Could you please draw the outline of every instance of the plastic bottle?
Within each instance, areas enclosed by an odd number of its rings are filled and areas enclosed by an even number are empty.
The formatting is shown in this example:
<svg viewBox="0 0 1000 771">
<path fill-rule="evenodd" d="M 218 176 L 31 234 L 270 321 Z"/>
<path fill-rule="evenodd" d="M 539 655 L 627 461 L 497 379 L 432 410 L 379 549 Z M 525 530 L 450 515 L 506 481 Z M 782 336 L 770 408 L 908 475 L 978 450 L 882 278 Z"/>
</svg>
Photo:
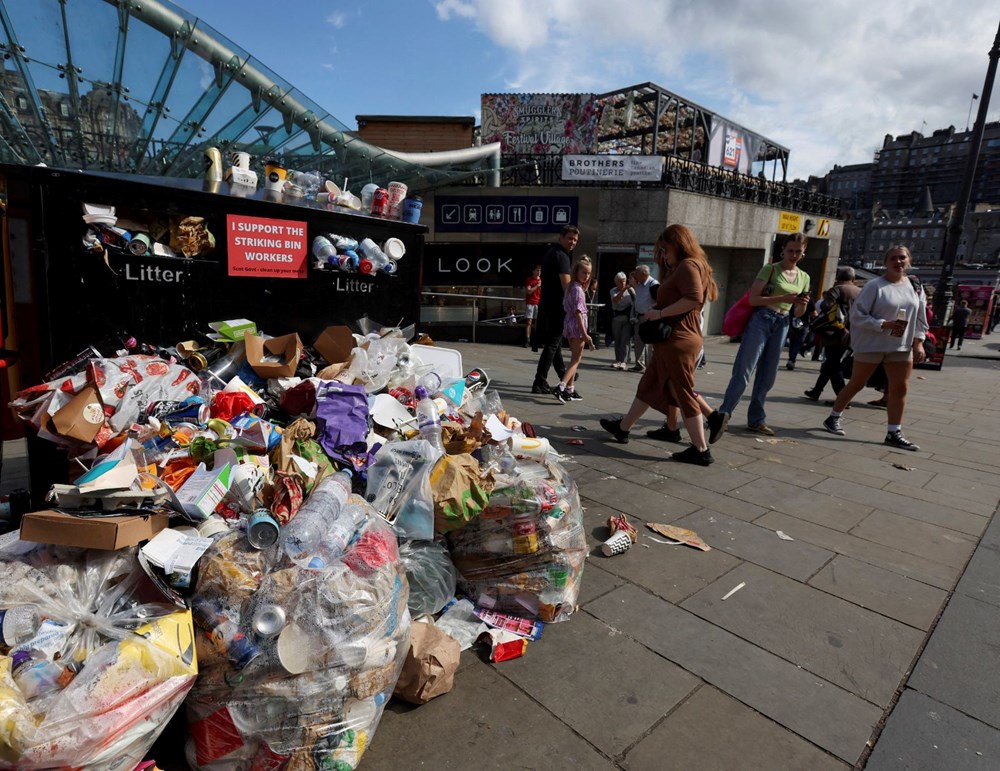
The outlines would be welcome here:
<svg viewBox="0 0 1000 771">
<path fill-rule="evenodd" d="M 426 388 L 421 385 L 416 387 L 414 394 L 418 401 L 415 408 L 418 429 L 420 436 L 428 442 L 441 457 L 444 453 L 439 413 L 436 405 L 430 397 Z"/>
<path fill-rule="evenodd" d="M 312 558 L 318 551 L 321 543 L 340 513 L 351 491 L 351 476 L 345 471 L 341 471 L 323 479 L 313 491 L 291 521 L 283 527 L 279 539 L 283 552 L 296 564 L 308 566 Z"/>
<path fill-rule="evenodd" d="M 12 671 L 13 679 L 20 689 L 26 700 L 31 700 L 45 694 L 61 688 L 60 680 L 64 673 L 64 668 L 55 662 L 44 659 L 34 659 L 28 652 L 18 652 L 13 654 L 12 661 Z"/>
</svg>

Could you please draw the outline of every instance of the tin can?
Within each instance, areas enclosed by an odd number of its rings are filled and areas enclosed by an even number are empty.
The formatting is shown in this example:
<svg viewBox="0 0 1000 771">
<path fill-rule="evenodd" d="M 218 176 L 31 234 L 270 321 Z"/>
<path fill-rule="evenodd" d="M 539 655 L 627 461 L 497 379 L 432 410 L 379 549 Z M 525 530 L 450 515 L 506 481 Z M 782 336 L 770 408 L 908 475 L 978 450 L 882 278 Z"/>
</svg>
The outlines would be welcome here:
<svg viewBox="0 0 1000 771">
<path fill-rule="evenodd" d="M 195 373 L 207 368 L 211 364 L 222 356 L 224 349 L 218 348 L 208 348 L 193 352 L 185 359 L 185 365 Z"/>
<path fill-rule="evenodd" d="M 371 213 L 372 216 L 384 217 L 388 215 L 389 209 L 389 191 L 385 188 L 380 187 L 373 193 Z"/>
<path fill-rule="evenodd" d="M 264 604 L 259 607 L 253 616 L 251 624 L 253 631 L 258 635 L 265 638 L 276 637 L 286 625 L 286 615 L 284 610 L 281 606 L 274 604 Z"/>
<path fill-rule="evenodd" d="M 66 376 L 75 374 L 81 371 L 85 368 L 88 361 L 95 358 L 102 358 L 102 353 L 93 346 L 89 346 L 72 358 L 46 373 L 42 378 L 46 382 L 58 379 Z"/>
<path fill-rule="evenodd" d="M 281 527 L 267 509 L 262 509 L 253 513 L 247 524 L 247 540 L 253 548 L 260 549 L 268 548 L 277 542 Z"/>
<path fill-rule="evenodd" d="M 202 426 L 206 425 L 210 415 L 209 405 L 201 398 L 193 397 L 182 401 L 160 401 L 150 403 L 146 410 L 147 417 L 153 417 L 170 425 L 181 423 L 195 423 Z"/>
</svg>

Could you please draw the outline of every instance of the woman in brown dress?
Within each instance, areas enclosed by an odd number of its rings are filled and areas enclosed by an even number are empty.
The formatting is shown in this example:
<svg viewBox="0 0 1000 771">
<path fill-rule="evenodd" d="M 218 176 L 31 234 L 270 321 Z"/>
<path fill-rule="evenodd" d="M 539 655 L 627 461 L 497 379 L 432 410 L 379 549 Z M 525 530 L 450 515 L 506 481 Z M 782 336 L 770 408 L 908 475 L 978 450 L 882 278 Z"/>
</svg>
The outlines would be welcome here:
<svg viewBox="0 0 1000 771">
<path fill-rule="evenodd" d="M 601 425 L 621 443 L 627 443 L 631 427 L 651 407 L 665 414 L 669 406 L 679 407 L 692 445 L 684 451 L 672 454 L 670 460 L 707 466 L 713 462 L 694 386 L 694 376 L 697 362 L 703 344 L 700 320 L 700 312 L 705 302 L 717 299 L 718 291 L 708 259 L 691 230 L 684 225 L 670 225 L 657 238 L 654 260 L 660 267 L 660 283 L 654 308 L 645 314 L 645 319 L 673 318 L 674 333 L 664 341 L 653 345 L 654 355 L 638 386 L 635 398 L 627 414 L 619 419 L 601 419 Z M 717 430 L 721 416 L 716 412 L 707 418 L 710 430 Z"/>
</svg>

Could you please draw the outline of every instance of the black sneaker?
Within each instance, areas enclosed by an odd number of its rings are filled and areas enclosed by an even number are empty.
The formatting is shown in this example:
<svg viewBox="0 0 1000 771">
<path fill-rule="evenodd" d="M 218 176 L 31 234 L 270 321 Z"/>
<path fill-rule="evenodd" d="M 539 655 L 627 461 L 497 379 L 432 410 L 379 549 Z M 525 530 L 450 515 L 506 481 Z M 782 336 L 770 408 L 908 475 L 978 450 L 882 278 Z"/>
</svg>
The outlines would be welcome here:
<svg viewBox="0 0 1000 771">
<path fill-rule="evenodd" d="M 815 402 L 819 401 L 819 394 L 811 390 L 807 390 L 802 393 L 809 400 Z"/>
<path fill-rule="evenodd" d="M 568 399 L 574 401 L 582 401 L 583 399 L 582 395 L 579 394 L 577 390 L 574 389 L 566 392 Z"/>
<path fill-rule="evenodd" d="M 671 429 L 666 426 L 662 426 L 656 429 L 647 431 L 646 436 L 655 440 L 673 442 L 681 442 L 681 433 L 679 429 Z"/>
<path fill-rule="evenodd" d="M 823 427 L 829 432 L 837 435 L 844 436 L 846 433 L 841 424 L 841 418 L 838 416 L 829 415 L 823 422 Z M 886 441 L 888 442 L 888 437 Z"/>
<path fill-rule="evenodd" d="M 893 447 L 910 451 L 918 451 L 920 447 L 909 441 L 903 436 L 902 431 L 896 431 L 888 432 L 885 437 L 884 444 Z"/>
<path fill-rule="evenodd" d="M 531 390 L 532 394 L 548 394 L 552 392 L 552 388 L 546 383 L 542 382 L 534 382 Z"/>
<path fill-rule="evenodd" d="M 559 402 L 564 404 L 570 401 L 570 395 L 561 385 L 557 385 L 556 387 L 552 389 L 552 395 L 554 395 Z"/>
<path fill-rule="evenodd" d="M 669 456 L 669 460 L 696 465 L 707 466 L 711 465 L 715 461 L 709 448 L 703 451 L 698 450 L 693 444 L 683 451 L 678 453 L 674 453 Z"/>
<path fill-rule="evenodd" d="M 715 443 L 726 430 L 730 418 L 729 414 L 715 410 L 707 417 L 706 422 L 709 433 L 708 440 L 710 445 Z"/>
<path fill-rule="evenodd" d="M 629 431 L 626 431 L 621 428 L 621 418 L 613 420 L 603 417 L 600 421 L 600 425 L 613 436 L 619 443 L 626 444 L 629 442 Z"/>
<path fill-rule="evenodd" d="M 796 368 L 794 362 L 787 362 L 785 366 L 787 370 L 792 371 Z"/>
</svg>

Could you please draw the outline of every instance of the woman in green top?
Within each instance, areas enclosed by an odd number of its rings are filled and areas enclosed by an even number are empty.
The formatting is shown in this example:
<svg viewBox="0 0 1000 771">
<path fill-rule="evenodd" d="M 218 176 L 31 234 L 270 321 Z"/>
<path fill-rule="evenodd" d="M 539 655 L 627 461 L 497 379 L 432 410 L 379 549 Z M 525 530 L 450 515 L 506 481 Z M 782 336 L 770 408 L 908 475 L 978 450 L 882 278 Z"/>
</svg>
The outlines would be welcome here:
<svg viewBox="0 0 1000 771">
<path fill-rule="evenodd" d="M 805 254 L 807 239 L 802 233 L 796 233 L 789 237 L 784 246 L 781 261 L 764 267 L 757 275 L 750 289 L 749 302 L 755 309 L 748 322 L 733 367 L 732 376 L 719 411 L 723 416 L 723 426 L 727 425 L 752 376 L 756 370 L 748 413 L 748 430 L 767 435 L 775 434 L 766 424 L 764 405 L 766 397 L 775 381 L 782 351 L 789 328 L 790 312 L 800 318 L 809 308 L 809 275 L 796 267 Z"/>
</svg>

